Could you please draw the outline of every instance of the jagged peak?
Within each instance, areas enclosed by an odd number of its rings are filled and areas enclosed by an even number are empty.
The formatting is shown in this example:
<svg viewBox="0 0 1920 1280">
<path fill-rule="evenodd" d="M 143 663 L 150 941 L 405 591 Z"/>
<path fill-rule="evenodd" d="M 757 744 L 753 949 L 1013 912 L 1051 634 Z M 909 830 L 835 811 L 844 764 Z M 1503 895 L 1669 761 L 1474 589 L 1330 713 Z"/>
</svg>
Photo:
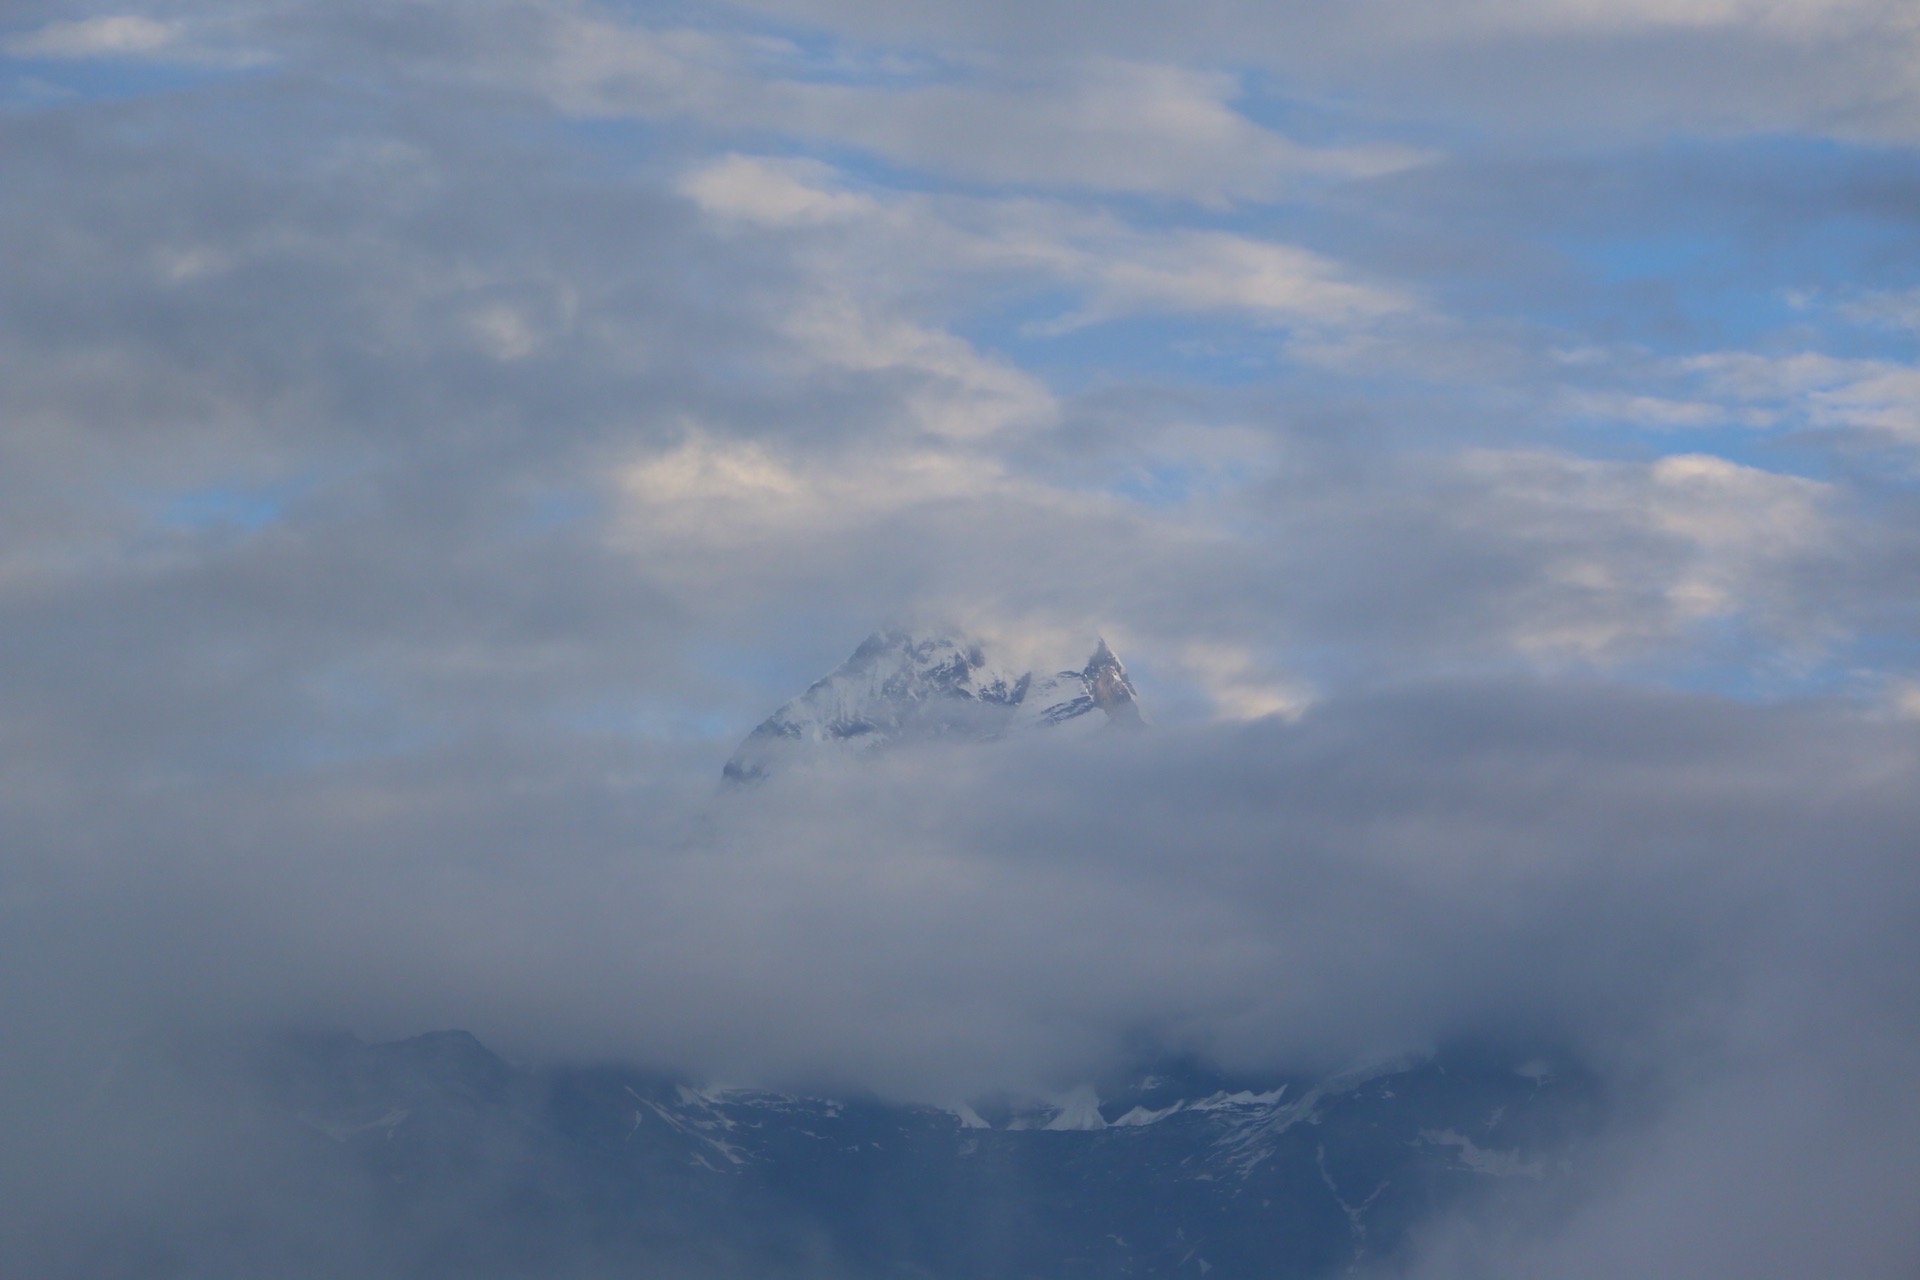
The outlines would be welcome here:
<svg viewBox="0 0 1920 1280">
<path fill-rule="evenodd" d="M 993 645 L 952 624 L 917 627 L 889 626 L 871 633 L 842 664 L 769 716 L 740 745 L 724 770 L 726 778 L 742 782 L 767 775 L 776 757 L 806 747 L 836 746 L 868 750 L 906 739 L 941 738 L 988 740 L 1030 727 L 1051 727 L 1084 720 L 1095 709 L 1104 713 L 1094 721 L 1128 726 L 1142 724 L 1135 691 L 1118 656 L 1102 636 L 1084 667 L 1046 676 L 996 662 Z"/>
<path fill-rule="evenodd" d="M 1089 683 L 1094 700 L 1114 724 L 1138 726 L 1144 723 L 1138 705 L 1137 693 L 1128 677 L 1125 667 L 1104 637 L 1099 637 L 1093 654 L 1082 674 Z"/>
</svg>

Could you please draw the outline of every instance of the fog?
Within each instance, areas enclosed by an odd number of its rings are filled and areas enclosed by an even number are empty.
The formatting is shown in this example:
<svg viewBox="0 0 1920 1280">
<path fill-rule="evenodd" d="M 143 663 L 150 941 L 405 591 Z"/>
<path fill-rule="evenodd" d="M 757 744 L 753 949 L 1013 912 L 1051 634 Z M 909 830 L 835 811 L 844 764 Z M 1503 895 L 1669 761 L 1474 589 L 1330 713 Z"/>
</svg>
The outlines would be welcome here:
<svg viewBox="0 0 1920 1280">
<path fill-rule="evenodd" d="M 1859 1274 L 1897 1274 L 1915 1243 L 1899 1204 L 1915 1173 L 1915 1006 L 1914 729 L 1821 702 L 1769 709 L 1599 684 L 1435 685 L 1331 701 L 1301 719 L 1084 739 L 905 749 L 857 767 L 802 768 L 750 789 L 691 774 L 677 790 L 589 781 L 591 760 L 554 763 L 555 786 L 486 784 L 484 760 L 449 761 L 442 777 L 349 768 L 293 786 L 243 788 L 162 804 L 114 832 L 86 867 L 12 854 L 5 926 L 15 1120 L 39 1114 L 132 1037 L 166 1027 L 341 1026 L 377 1038 L 457 1025 L 521 1061 L 630 1061 L 736 1083 L 851 1089 L 934 1103 L 1097 1078 L 1145 1042 L 1199 1052 L 1242 1069 L 1330 1070 L 1474 1036 L 1564 1047 L 1597 1070 L 1620 1101 L 1590 1200 L 1572 1221 L 1529 1227 L 1515 1274 L 1688 1274 L 1736 1260 L 1743 1274 L 1793 1276 L 1842 1255 Z M 163 1087 L 141 1122 L 189 1136 L 112 1134 L 113 1165 L 127 1178 L 125 1143 L 218 1149 L 221 1112 L 198 1113 Z M 104 1137 L 67 1131 L 12 1149 L 8 1174 L 43 1194 L 62 1153 Z M 75 1171 L 91 1204 L 114 1187 L 85 1159 Z"/>
</svg>

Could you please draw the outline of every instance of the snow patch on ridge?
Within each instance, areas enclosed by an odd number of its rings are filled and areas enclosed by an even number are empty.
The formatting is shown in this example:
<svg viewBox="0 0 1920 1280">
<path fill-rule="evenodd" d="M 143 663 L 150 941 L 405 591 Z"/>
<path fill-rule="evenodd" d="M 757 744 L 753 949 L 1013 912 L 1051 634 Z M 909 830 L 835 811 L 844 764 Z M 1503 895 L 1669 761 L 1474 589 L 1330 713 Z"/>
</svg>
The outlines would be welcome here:
<svg viewBox="0 0 1920 1280">
<path fill-rule="evenodd" d="M 1066 724 L 1131 726 L 1142 723 L 1135 691 L 1119 658 L 1102 638 L 1083 668 L 1047 674 L 1000 664 L 983 643 L 955 629 L 922 634 L 891 629 L 870 635 L 839 667 L 768 717 L 743 741 L 725 767 L 724 777 L 737 782 L 756 780 L 774 772 L 780 760 L 808 750 L 870 751 L 907 740 L 944 738 L 979 742 L 1030 729 L 1052 729 Z"/>
<path fill-rule="evenodd" d="M 1057 1099 L 1058 1113 L 1042 1127 L 1047 1130 L 1062 1131 L 1094 1131 L 1109 1127 L 1099 1111 L 1099 1098 L 1092 1086 L 1082 1085 L 1071 1090 Z"/>
<path fill-rule="evenodd" d="M 1178 1101 L 1166 1107 L 1153 1111 L 1137 1105 L 1113 1122 L 1111 1127 L 1138 1127 L 1153 1124 L 1183 1110 L 1187 1104 L 1183 1101 Z"/>
</svg>

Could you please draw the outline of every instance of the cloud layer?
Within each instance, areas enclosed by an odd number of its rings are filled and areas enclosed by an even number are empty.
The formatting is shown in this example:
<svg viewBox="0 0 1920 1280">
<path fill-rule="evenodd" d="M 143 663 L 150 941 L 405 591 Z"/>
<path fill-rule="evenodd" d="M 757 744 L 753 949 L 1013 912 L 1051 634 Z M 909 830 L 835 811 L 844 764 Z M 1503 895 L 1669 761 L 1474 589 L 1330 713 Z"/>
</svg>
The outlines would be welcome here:
<svg viewBox="0 0 1920 1280">
<path fill-rule="evenodd" d="M 1299 720 L 981 748 L 911 748 L 852 769 L 798 769 L 757 790 L 716 795 L 705 775 L 672 787 L 667 767 L 610 773 L 608 755 L 574 752 L 535 777 L 515 752 L 232 787 L 100 814 L 85 835 L 62 826 L 16 865 L 4 944 L 10 969 L 37 977 L 8 996 L 8 1018 L 64 1071 L 130 1028 L 288 1022 L 396 1034 L 453 1022 L 523 1057 L 642 1061 L 736 1081 L 865 1088 L 942 1103 L 1000 1088 L 1050 1089 L 1098 1075 L 1143 1042 L 1201 1052 L 1242 1068 L 1327 1069 L 1488 1034 L 1574 1052 L 1616 1090 L 1621 1117 L 1585 1172 L 1597 1190 L 1570 1222 L 1516 1224 L 1515 1274 L 1721 1273 L 1791 1276 L 1840 1255 L 1861 1275 L 1896 1275 L 1916 1242 L 1895 1204 L 1913 1176 L 1911 1077 L 1920 1035 L 1910 1016 L 1920 884 L 1910 858 L 1916 730 L 1819 706 L 1771 709 L 1603 686 L 1462 684 L 1326 702 Z M 55 1086 L 15 1059 L 13 1099 L 43 1099 Z M 1433 1274 L 1449 1274 L 1445 1234 L 1431 1244 Z"/>
<path fill-rule="evenodd" d="M 524 1058 L 628 1056 L 703 1073 L 858 1085 L 919 1098 L 1073 1082 L 1147 1036 L 1251 1064 L 1322 1064 L 1493 1030 L 1572 1043 L 1631 1103 L 1594 1197 L 1570 1222 L 1515 1224 L 1514 1275 L 1906 1275 L 1917 1252 L 1895 1192 L 1913 1185 L 1912 871 L 1920 250 L 1911 14 L 1897 3 L 1191 5 L 765 3 L 720 9 L 573 3 L 27 5 L 0 33 L 0 817 L 0 934 L 18 1099 L 141 1026 L 249 1021 L 336 1022 L 376 1035 L 463 1024 Z M 859 774 L 813 773 L 723 804 L 712 783 L 738 736 L 888 620 L 937 615 L 1036 649 L 1100 631 L 1124 653 L 1159 729 L 1078 752 L 903 753 Z"/>
</svg>

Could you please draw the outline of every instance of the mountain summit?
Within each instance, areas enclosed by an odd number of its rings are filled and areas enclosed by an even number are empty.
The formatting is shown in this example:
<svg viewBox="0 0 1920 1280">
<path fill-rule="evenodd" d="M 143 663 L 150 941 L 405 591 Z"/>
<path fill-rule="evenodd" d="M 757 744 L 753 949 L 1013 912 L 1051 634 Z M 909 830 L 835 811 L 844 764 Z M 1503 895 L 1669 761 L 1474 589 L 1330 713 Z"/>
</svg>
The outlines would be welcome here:
<svg viewBox="0 0 1920 1280">
<path fill-rule="evenodd" d="M 918 633 L 888 629 L 869 636 L 842 665 L 765 719 L 742 743 L 724 768 L 726 779 L 743 782 L 767 776 L 778 757 L 808 748 L 872 749 L 900 741 L 927 738 L 994 739 L 1015 731 L 1072 724 L 1137 726 L 1143 723 L 1134 689 L 1118 656 L 1102 638 L 1084 667 L 1046 675 L 997 663 L 983 643 L 957 631 Z"/>
</svg>

